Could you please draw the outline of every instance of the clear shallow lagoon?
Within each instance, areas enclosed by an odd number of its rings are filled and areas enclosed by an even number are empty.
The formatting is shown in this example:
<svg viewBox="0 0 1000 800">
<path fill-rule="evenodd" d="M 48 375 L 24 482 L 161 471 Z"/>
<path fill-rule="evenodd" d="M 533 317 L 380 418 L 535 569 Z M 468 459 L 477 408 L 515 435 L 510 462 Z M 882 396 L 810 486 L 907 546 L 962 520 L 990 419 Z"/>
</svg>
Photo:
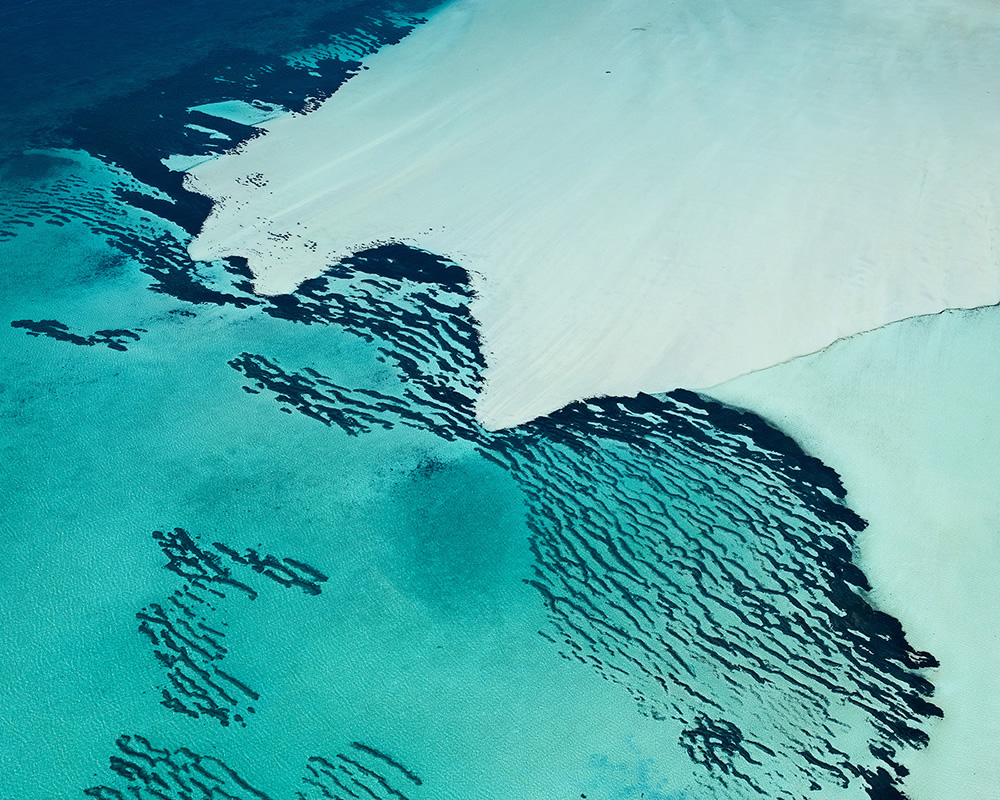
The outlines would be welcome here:
<svg viewBox="0 0 1000 800">
<path fill-rule="evenodd" d="M 3 638 L 0 784 L 11 797 L 226 797 L 597 798 L 891 796 L 900 749 L 922 743 L 932 709 L 921 669 L 934 661 L 908 650 L 897 625 L 865 604 L 849 551 L 861 522 L 845 506 L 836 476 L 761 421 L 688 394 L 579 404 L 516 430 L 487 434 L 470 413 L 482 370 L 464 270 L 429 255 L 393 246 L 356 257 L 287 297 L 257 298 L 240 263 L 193 264 L 183 250 L 206 207 L 158 164 L 174 152 L 212 152 L 253 130 L 185 111 L 196 104 L 234 99 L 276 102 L 293 87 L 297 104 L 333 88 L 353 66 L 335 61 L 278 70 L 284 49 L 249 56 L 240 79 L 216 82 L 223 57 L 137 90 L 141 103 L 95 101 L 39 142 L 71 149 L 10 157 L 2 167 L 2 381 Z M 400 26 L 371 24 L 378 37 L 391 40 Z"/>
</svg>

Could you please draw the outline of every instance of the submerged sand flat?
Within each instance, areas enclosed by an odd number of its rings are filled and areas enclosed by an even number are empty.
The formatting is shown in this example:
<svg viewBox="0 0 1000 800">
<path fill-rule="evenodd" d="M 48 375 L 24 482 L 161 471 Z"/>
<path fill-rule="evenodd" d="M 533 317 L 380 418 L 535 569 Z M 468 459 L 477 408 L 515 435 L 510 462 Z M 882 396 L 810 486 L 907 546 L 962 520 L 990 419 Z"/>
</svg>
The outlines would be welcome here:
<svg viewBox="0 0 1000 800">
<path fill-rule="evenodd" d="M 996 756 L 1000 733 L 1000 693 L 996 685 L 996 667 L 1000 660 L 1000 594 L 997 590 L 1000 559 L 1000 505 L 996 502 L 1000 475 L 1000 413 L 1000 362 L 995 355 L 1000 337 L 1000 309 L 993 308 L 911 320 L 837 344 L 824 352 L 727 383 L 710 391 L 717 399 L 754 409 L 797 439 L 806 450 L 840 472 L 853 508 L 871 524 L 860 540 L 860 564 L 876 588 L 875 601 L 901 621 L 914 647 L 930 649 L 942 663 L 932 677 L 945 718 L 931 731 L 930 746 L 903 759 L 913 772 L 905 782 L 906 793 L 917 800 L 951 797 L 988 800 L 1000 792 L 1000 762 Z"/>
<path fill-rule="evenodd" d="M 283 293 L 355 250 L 386 240 L 402 241 L 452 258 L 478 274 L 477 314 L 490 368 L 478 415 L 491 427 L 516 424 L 584 396 L 706 386 L 822 348 L 836 339 L 917 314 L 999 300 L 998 229 L 1000 10 L 979 0 L 911 4 L 760 2 L 704 3 L 461 0 L 444 8 L 403 42 L 370 57 L 364 70 L 312 114 L 266 122 L 271 132 L 231 155 L 193 168 L 190 185 L 218 202 L 190 253 L 201 260 L 236 254 L 249 258 L 259 292 Z"/>
</svg>

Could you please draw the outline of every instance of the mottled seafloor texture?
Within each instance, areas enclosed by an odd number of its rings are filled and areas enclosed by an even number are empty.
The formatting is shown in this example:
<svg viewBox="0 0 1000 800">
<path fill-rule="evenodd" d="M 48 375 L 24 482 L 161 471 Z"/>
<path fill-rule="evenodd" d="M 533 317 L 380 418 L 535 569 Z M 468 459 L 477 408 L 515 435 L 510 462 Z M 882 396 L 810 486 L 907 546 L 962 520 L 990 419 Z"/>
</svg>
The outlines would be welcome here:
<svg viewBox="0 0 1000 800">
<path fill-rule="evenodd" d="M 862 520 L 851 511 L 836 474 L 763 421 L 689 392 L 580 402 L 521 427 L 489 433 L 473 417 L 483 370 L 467 272 L 455 264 L 396 244 L 358 253 L 287 295 L 258 297 L 240 260 L 194 264 L 185 249 L 208 207 L 159 162 L 177 152 L 207 154 L 251 137 L 255 129 L 187 108 L 210 101 L 244 99 L 302 109 L 359 67 L 352 57 L 406 34 L 411 17 L 342 18 L 335 45 L 294 63 L 248 55 L 239 77 L 219 81 L 223 62 L 205 62 L 113 102 L 97 101 L 45 135 L 52 149 L 8 158 L 2 166 L 0 281 L 3 296 L 0 486 L 4 623 L 0 629 L 0 796 L 16 798 L 95 797 L 107 800 L 390 798 L 898 798 L 903 756 L 933 731 L 932 656 L 911 650 L 898 623 L 868 604 L 866 578 L 850 561 Z"/>
</svg>

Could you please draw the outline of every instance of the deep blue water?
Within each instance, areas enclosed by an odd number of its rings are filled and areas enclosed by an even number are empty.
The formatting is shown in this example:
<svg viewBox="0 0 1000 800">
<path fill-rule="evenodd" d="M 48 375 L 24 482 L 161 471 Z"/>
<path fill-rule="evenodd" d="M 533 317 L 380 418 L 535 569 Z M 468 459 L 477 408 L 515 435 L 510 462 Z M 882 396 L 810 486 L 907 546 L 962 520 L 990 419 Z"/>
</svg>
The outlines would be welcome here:
<svg viewBox="0 0 1000 800">
<path fill-rule="evenodd" d="M 0 629 L 0 796 L 22 798 L 543 798 L 898 797 L 901 753 L 926 742 L 932 688 L 923 673 L 933 658 L 911 651 L 897 622 L 871 608 L 850 551 L 863 522 L 850 510 L 836 475 L 762 420 L 686 392 L 580 402 L 520 428 L 489 434 L 471 414 L 484 367 L 462 266 L 397 245 L 360 253 L 285 297 L 257 297 L 240 260 L 193 264 L 184 249 L 209 207 L 159 161 L 170 154 L 211 154 L 255 134 L 253 128 L 188 109 L 221 100 L 273 103 L 297 111 L 328 94 L 360 67 L 354 56 L 403 37 L 421 9 L 364 4 L 176 4 L 29 4 L 3 9 L 4 152 L 0 173 L 0 345 L 5 367 L 0 385 L 3 625 Z M 283 55 L 335 38 L 341 43 L 331 57 L 294 67 Z"/>
</svg>

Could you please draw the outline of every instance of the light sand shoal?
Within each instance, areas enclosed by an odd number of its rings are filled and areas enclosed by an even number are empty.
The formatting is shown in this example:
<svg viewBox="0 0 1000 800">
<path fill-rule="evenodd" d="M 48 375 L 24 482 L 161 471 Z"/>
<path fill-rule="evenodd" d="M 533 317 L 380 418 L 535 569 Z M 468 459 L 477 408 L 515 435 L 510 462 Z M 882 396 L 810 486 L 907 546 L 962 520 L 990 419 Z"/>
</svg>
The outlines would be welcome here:
<svg viewBox="0 0 1000 800">
<path fill-rule="evenodd" d="M 930 677 L 938 689 L 934 700 L 946 714 L 932 729 L 930 746 L 902 759 L 913 770 L 904 787 L 912 800 L 996 800 L 1000 795 L 1000 688 L 997 683 L 1000 651 L 1000 308 L 954 312 L 907 321 L 839 343 L 823 352 L 735 380 L 708 392 L 724 402 L 749 408 L 770 420 L 842 475 L 851 507 L 871 523 L 860 539 L 859 563 L 873 584 L 878 605 L 900 619 L 913 646 L 932 652 L 942 664 Z"/>
</svg>

